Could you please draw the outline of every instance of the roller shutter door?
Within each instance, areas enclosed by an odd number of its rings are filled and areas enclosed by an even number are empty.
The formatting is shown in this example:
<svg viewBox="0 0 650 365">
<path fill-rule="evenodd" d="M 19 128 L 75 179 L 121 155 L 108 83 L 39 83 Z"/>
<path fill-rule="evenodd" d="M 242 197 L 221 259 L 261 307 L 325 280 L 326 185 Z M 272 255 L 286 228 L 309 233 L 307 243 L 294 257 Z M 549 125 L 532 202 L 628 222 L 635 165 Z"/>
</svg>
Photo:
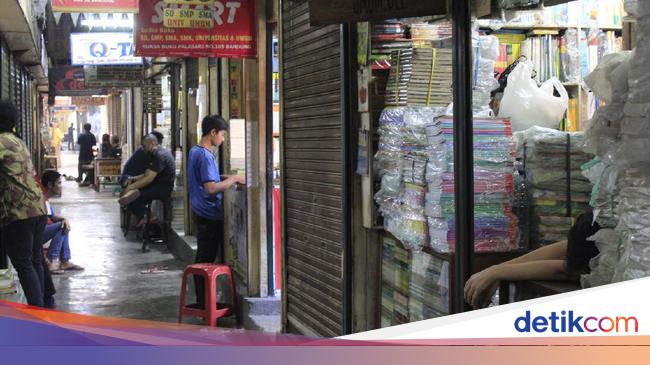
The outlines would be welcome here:
<svg viewBox="0 0 650 365">
<path fill-rule="evenodd" d="M 342 110 L 344 103 L 342 96 L 341 26 L 310 27 L 307 0 L 283 1 L 283 57 L 283 126 L 283 194 L 286 309 L 285 325 L 288 332 L 329 337 L 341 335 L 347 331 L 345 286 L 346 282 L 344 259 L 346 218 L 344 200 L 346 194 Z"/>
</svg>

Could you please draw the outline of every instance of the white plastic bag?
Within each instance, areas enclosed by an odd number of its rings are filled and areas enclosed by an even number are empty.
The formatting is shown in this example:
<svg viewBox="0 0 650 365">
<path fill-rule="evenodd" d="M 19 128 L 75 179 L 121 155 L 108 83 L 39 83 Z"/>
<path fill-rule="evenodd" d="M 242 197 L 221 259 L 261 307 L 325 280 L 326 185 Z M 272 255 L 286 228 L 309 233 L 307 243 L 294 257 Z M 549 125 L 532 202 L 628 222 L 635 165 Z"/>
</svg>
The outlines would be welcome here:
<svg viewBox="0 0 650 365">
<path fill-rule="evenodd" d="M 559 80 L 555 78 L 551 78 L 538 87 L 535 81 L 531 78 L 533 68 L 531 62 L 520 62 L 508 77 L 508 83 L 505 89 L 499 112 L 499 118 L 510 117 L 514 131 L 522 131 L 534 126 L 538 126 L 550 128 L 557 128 L 568 107 L 568 93 Z M 559 92 L 559 97 L 554 96 L 554 88 Z"/>
</svg>

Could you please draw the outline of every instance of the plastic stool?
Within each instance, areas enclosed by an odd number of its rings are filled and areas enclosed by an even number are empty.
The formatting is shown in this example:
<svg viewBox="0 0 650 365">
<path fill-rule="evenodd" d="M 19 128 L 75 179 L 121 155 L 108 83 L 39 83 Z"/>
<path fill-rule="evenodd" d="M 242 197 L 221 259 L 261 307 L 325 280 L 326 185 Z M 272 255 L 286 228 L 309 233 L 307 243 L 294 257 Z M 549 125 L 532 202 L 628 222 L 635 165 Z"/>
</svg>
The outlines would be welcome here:
<svg viewBox="0 0 650 365">
<path fill-rule="evenodd" d="M 217 327 L 217 319 L 235 314 L 238 323 L 240 323 L 240 316 L 237 307 L 237 298 L 235 282 L 231 269 L 228 265 L 210 264 L 194 264 L 187 267 L 183 274 L 180 301 L 178 323 L 182 323 L 182 319 L 184 315 L 203 318 L 206 325 Z M 204 309 L 194 308 L 190 308 L 186 306 L 185 299 L 188 277 L 195 275 L 203 277 L 205 294 L 204 295 Z M 217 303 L 216 289 L 218 291 L 217 282 L 217 278 L 222 275 L 228 275 L 231 289 L 232 304 Z"/>
</svg>

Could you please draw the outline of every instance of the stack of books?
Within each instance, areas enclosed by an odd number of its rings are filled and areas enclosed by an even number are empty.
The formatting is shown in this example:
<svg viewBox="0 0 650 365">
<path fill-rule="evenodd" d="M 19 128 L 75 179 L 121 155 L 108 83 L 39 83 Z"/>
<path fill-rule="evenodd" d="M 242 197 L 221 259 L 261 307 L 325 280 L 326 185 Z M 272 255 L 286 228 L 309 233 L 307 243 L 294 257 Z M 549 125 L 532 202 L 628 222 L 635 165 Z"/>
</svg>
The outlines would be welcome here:
<svg viewBox="0 0 650 365">
<path fill-rule="evenodd" d="M 0 272 L 0 295 L 9 295 L 17 293 L 17 285 L 15 275 L 13 269 L 2 269 Z"/>
<path fill-rule="evenodd" d="M 421 106 L 446 107 L 451 103 L 453 98 L 452 81 L 452 51 L 449 49 L 425 48 L 413 49 L 413 56 L 411 60 L 412 70 L 412 74 L 408 83 L 407 104 L 410 106 Z"/>
<path fill-rule="evenodd" d="M 400 23 L 387 23 L 373 23 L 371 30 L 371 50 L 370 61 L 374 68 L 384 69 L 388 69 L 390 66 L 391 53 L 398 50 L 411 47 L 413 43 L 407 38 L 406 27 Z"/>
</svg>

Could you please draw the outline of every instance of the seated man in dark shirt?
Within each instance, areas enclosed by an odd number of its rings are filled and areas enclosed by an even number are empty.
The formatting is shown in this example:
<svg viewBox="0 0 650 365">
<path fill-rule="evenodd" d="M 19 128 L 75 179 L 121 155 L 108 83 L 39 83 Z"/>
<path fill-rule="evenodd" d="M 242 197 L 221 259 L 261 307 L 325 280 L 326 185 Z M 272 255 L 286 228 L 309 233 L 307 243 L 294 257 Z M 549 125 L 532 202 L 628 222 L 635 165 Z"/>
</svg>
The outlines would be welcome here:
<svg viewBox="0 0 650 365">
<path fill-rule="evenodd" d="M 142 144 L 131 156 L 126 163 L 123 168 L 120 184 L 124 187 L 127 185 L 129 178 L 131 178 L 144 174 L 147 169 L 151 164 L 152 156 L 151 154 L 146 153 Z M 164 137 L 160 132 L 155 131 L 151 133 L 157 138 L 159 146 L 161 145 Z M 144 143 L 144 136 L 143 141 Z"/>
<path fill-rule="evenodd" d="M 144 173 L 131 179 L 124 190 L 122 195 L 119 200 L 120 205 L 127 205 L 133 214 L 139 218 L 143 218 L 146 212 L 146 205 L 156 199 L 164 199 L 169 198 L 173 189 L 175 177 L 175 162 L 171 153 L 158 144 L 158 139 L 152 134 L 148 134 L 143 141 L 143 150 L 152 157 L 151 163 Z"/>
</svg>

